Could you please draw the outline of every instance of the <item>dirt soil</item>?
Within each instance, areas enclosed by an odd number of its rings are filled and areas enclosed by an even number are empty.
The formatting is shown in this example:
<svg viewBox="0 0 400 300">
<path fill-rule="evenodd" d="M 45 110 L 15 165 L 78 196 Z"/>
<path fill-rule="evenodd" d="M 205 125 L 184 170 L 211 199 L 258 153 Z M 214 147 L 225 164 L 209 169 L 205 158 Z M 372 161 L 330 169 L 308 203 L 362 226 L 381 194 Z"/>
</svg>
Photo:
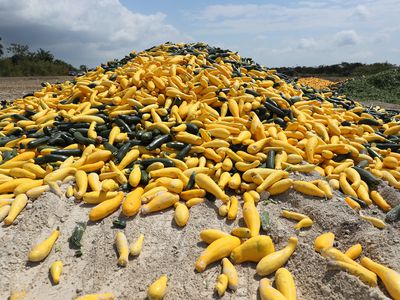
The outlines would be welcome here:
<svg viewBox="0 0 400 300">
<path fill-rule="evenodd" d="M 144 248 L 139 257 L 130 260 L 126 268 L 118 267 L 114 238 L 118 229 L 112 228 L 112 221 L 119 216 L 119 211 L 97 224 L 88 221 L 89 206 L 48 192 L 27 206 L 18 218 L 15 225 L 0 228 L 0 299 L 7 299 L 11 291 L 27 290 L 28 296 L 24 299 L 72 299 L 85 293 L 113 292 L 118 299 L 145 299 L 148 285 L 164 273 L 169 277 L 168 292 L 165 299 L 211 299 L 218 298 L 214 292 L 214 286 L 221 269 L 218 263 L 211 264 L 202 274 L 194 271 L 194 262 L 207 245 L 199 241 L 199 232 L 204 229 L 213 228 L 229 232 L 235 227 L 244 225 L 241 210 L 236 221 L 230 223 L 218 216 L 218 207 L 221 203 L 208 202 L 192 207 L 188 224 L 182 229 L 174 225 L 172 209 L 159 213 L 146 216 L 138 215 L 127 220 L 127 226 L 124 230 L 129 242 L 134 241 L 142 232 L 145 236 Z M 344 251 L 356 243 L 361 243 L 365 255 L 400 272 L 400 222 L 389 224 L 381 231 L 363 219 L 344 202 L 344 195 L 336 191 L 333 198 L 328 200 L 302 195 L 292 190 L 278 196 L 271 197 L 272 201 L 263 200 L 258 203 L 259 212 L 269 211 L 270 217 L 270 230 L 262 233 L 271 236 L 277 249 L 285 247 L 290 236 L 299 236 L 299 245 L 285 267 L 292 272 L 296 282 L 298 299 L 390 299 L 382 284 L 377 288 L 371 288 L 362 283 L 358 278 L 336 268 L 327 260 L 313 250 L 313 241 L 320 234 L 330 231 L 334 233 L 336 246 Z M 239 277 L 239 289 L 235 292 L 227 292 L 222 299 L 258 299 L 258 285 L 260 278 L 255 271 L 256 263 L 246 263 L 237 266 Z M 52 252 L 43 262 L 36 264 L 27 263 L 27 255 L 32 246 L 48 237 L 48 235 L 59 225 L 61 234 Z M 294 228 L 295 222 L 279 217 L 283 208 L 306 214 L 314 220 L 313 227 L 297 232 Z M 70 249 L 68 241 L 77 221 L 89 223 L 83 237 L 82 257 L 74 257 L 75 250 Z M 52 285 L 49 275 L 50 264 L 59 259 L 63 261 L 64 267 L 60 285 Z M 386 200 L 393 206 L 400 204 L 400 192 L 383 183 L 378 189 Z M 319 178 L 318 174 L 291 173 L 290 178 L 310 181 Z M 385 214 L 373 206 L 362 213 L 383 219 Z M 1 78 L 0 86 L 4 86 Z"/>
<path fill-rule="evenodd" d="M 26 94 L 41 89 L 40 82 L 48 82 L 52 83 L 59 82 L 63 82 L 67 80 L 70 80 L 74 77 L 68 76 L 43 76 L 41 77 L 0 77 L 0 100 L 5 100 L 9 101 L 21 97 Z"/>
</svg>

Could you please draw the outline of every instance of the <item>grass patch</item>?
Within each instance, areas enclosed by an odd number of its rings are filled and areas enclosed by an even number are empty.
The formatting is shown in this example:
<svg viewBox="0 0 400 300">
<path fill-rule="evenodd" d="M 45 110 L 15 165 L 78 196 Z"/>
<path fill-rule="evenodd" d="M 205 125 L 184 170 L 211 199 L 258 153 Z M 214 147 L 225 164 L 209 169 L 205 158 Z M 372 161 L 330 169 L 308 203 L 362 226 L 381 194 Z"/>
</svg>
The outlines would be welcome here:
<svg viewBox="0 0 400 300">
<path fill-rule="evenodd" d="M 358 77 L 347 81 L 339 88 L 340 92 L 356 100 L 367 101 L 379 101 L 400 104 L 400 68 L 397 68 L 381 72 L 376 74 Z"/>
</svg>

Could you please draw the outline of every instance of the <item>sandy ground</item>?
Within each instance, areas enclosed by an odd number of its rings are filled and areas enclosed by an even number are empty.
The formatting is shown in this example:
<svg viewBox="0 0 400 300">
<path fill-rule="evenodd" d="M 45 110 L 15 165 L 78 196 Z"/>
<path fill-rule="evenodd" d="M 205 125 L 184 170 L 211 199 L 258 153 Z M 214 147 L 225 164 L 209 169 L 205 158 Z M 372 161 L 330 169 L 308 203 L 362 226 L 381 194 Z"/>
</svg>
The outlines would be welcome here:
<svg viewBox="0 0 400 300">
<path fill-rule="evenodd" d="M 0 299 L 7 299 L 11 291 L 25 290 L 29 293 L 26 299 L 72 299 L 85 293 L 112 292 L 120 299 L 145 299 L 148 285 L 164 273 L 169 277 L 168 293 L 165 299 L 211 299 L 218 298 L 214 292 L 215 281 L 221 270 L 218 263 L 212 264 L 201 274 L 194 271 L 194 263 L 206 245 L 199 240 L 199 232 L 204 229 L 213 228 L 229 232 L 235 227 L 244 225 L 240 208 L 238 219 L 234 222 L 229 222 L 218 216 L 217 207 L 220 203 L 207 202 L 191 208 L 188 225 L 182 229 L 173 224 L 173 209 L 147 216 L 138 215 L 127 220 L 127 226 L 124 231 L 129 241 L 133 241 L 143 232 L 145 236 L 144 248 L 140 256 L 130 260 L 126 268 L 117 267 L 117 257 L 113 238 L 118 230 L 112 227 L 112 221 L 118 217 L 119 211 L 102 221 L 94 224 L 89 222 L 82 240 L 82 257 L 74 257 L 75 250 L 70 249 L 68 241 L 77 222 L 87 222 L 90 206 L 77 203 L 73 200 L 47 193 L 30 203 L 18 218 L 16 224 L 9 227 L 0 227 Z M 328 261 L 313 250 L 313 240 L 321 233 L 332 231 L 336 236 L 335 245 L 345 252 L 352 244 L 361 243 L 364 249 L 363 254 L 400 272 L 400 222 L 390 224 L 381 231 L 362 219 L 344 203 L 344 195 L 336 191 L 333 199 L 327 200 L 306 196 L 292 190 L 272 198 L 273 201 L 259 201 L 258 212 L 268 211 L 271 219 L 270 231 L 262 233 L 272 236 L 276 249 L 285 247 L 289 236 L 299 236 L 299 245 L 286 266 L 292 273 L 295 279 L 299 299 L 389 299 L 382 284 L 379 288 L 369 288 L 354 276 L 336 269 Z M 235 293 L 229 292 L 222 299 L 257 299 L 259 278 L 255 271 L 256 263 L 247 263 L 237 266 L 239 277 L 239 288 Z M 61 234 L 51 254 L 40 264 L 27 264 L 27 255 L 32 246 L 46 238 L 59 225 Z M 309 229 L 296 232 L 294 228 L 295 222 L 279 217 L 282 209 L 288 209 L 309 215 L 314 221 L 314 225 Z M 52 262 L 59 259 L 63 261 L 64 267 L 60 285 L 52 285 L 49 275 L 49 268 Z M 400 203 L 400 192 L 383 184 L 378 188 L 383 197 L 393 206 Z M 363 211 L 363 213 L 384 219 L 384 213 L 374 207 Z M 318 178 L 317 174 L 305 175 L 292 172 L 291 177 L 307 180 Z M 0 78 L 0 86 L 5 86 Z"/>
<path fill-rule="evenodd" d="M 189 224 L 181 230 L 173 223 L 173 209 L 147 216 L 138 216 L 128 219 L 127 226 L 124 231 L 129 241 L 135 240 L 141 232 L 145 234 L 145 241 L 142 253 L 138 258 L 131 260 L 126 268 L 118 268 L 116 251 L 114 247 L 114 237 L 118 229 L 112 228 L 112 221 L 118 217 L 119 211 L 97 224 L 89 223 L 83 238 L 82 257 L 74 257 L 75 250 L 69 248 L 68 238 L 72 233 L 76 222 L 87 222 L 90 206 L 75 203 L 73 199 L 60 198 L 51 193 L 47 193 L 27 206 L 19 217 L 16 225 L 0 228 L 0 273 L 0 298 L 5 300 L 11 291 L 24 289 L 30 293 L 27 299 L 71 299 L 84 293 L 103 292 L 113 292 L 120 299 L 145 299 L 146 287 L 162 274 L 167 274 L 170 280 L 166 299 L 212 299 L 216 297 L 213 290 L 216 279 L 221 269 L 218 263 L 212 264 L 201 274 L 194 271 L 194 262 L 206 245 L 200 242 L 198 236 L 201 230 L 209 228 L 219 229 L 228 232 L 239 225 L 243 226 L 241 211 L 236 222 L 228 222 L 217 215 L 217 204 L 209 202 L 191 208 Z M 298 248 L 286 266 L 292 273 L 296 281 L 299 299 L 386 299 L 384 289 L 370 288 L 353 276 L 331 267 L 327 260 L 313 250 L 313 240 L 321 233 L 331 231 L 335 234 L 337 247 L 344 251 L 354 243 L 361 243 L 364 249 L 363 254 L 400 271 L 400 257 L 398 250 L 400 246 L 399 222 L 380 231 L 362 219 L 344 203 L 342 194 L 337 192 L 332 200 L 324 200 L 301 195 L 294 191 L 289 191 L 272 199 L 277 203 L 262 201 L 257 205 L 260 212 L 268 211 L 271 219 L 269 234 L 275 243 L 277 249 L 284 247 L 289 237 L 297 235 L 299 239 Z M 255 263 L 245 263 L 237 267 L 240 282 L 238 292 L 225 294 L 224 299 L 257 299 L 258 277 L 255 272 Z M 33 245 L 45 239 L 59 225 L 61 233 L 54 250 L 42 263 L 36 264 L 27 263 L 27 254 Z M 295 232 L 293 221 L 279 217 L 282 208 L 308 214 L 315 222 L 311 229 Z M 49 265 L 60 258 L 65 265 L 60 285 L 53 286 L 49 278 Z M 390 187 L 383 186 L 379 189 L 392 205 L 400 204 L 400 194 Z M 383 218 L 384 214 L 375 208 L 365 210 L 365 214 Z M 292 178 L 313 179 L 318 175 L 290 174 Z"/>
<path fill-rule="evenodd" d="M 47 82 L 54 83 L 58 81 L 61 82 L 74 78 L 70 76 L 44 76 L 42 77 L 0 77 L 0 100 L 12 100 L 21 97 L 26 94 L 37 90 L 41 89 L 40 82 Z"/>
</svg>

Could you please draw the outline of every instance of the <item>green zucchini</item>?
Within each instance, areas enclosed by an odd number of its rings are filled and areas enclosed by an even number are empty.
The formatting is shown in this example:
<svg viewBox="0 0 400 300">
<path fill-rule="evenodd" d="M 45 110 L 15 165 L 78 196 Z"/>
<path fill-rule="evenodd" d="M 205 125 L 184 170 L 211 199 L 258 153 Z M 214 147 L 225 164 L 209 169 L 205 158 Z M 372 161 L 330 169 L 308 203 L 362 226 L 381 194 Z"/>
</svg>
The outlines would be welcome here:
<svg viewBox="0 0 400 300">
<path fill-rule="evenodd" d="M 176 156 L 176 159 L 182 160 L 187 156 L 190 151 L 192 146 L 191 144 L 187 144 Z"/>
<path fill-rule="evenodd" d="M 128 124 L 125 123 L 122 119 L 118 118 L 116 119 L 115 119 L 114 123 L 119 126 L 122 132 L 130 132 L 132 131 Z"/>
<path fill-rule="evenodd" d="M 271 169 L 275 169 L 275 150 L 269 150 L 267 155 L 266 166 L 266 167 Z"/>
<path fill-rule="evenodd" d="M 195 182 L 195 180 L 196 172 L 192 172 L 191 176 L 190 174 L 189 180 L 187 184 L 184 188 L 184 190 L 188 190 L 193 189 Z"/>
<path fill-rule="evenodd" d="M 113 156 L 116 156 L 118 153 L 118 148 L 117 148 L 109 143 L 108 142 L 104 142 L 104 147 L 108 150 L 112 152 Z"/>
<path fill-rule="evenodd" d="M 150 165 L 156 162 L 161 162 L 164 166 L 165 167 L 174 167 L 175 165 L 172 160 L 171 160 L 167 158 L 148 158 L 150 159 L 138 160 L 134 163 L 136 164 L 140 164 L 144 169 L 148 167 Z"/>
<path fill-rule="evenodd" d="M 149 180 L 149 176 L 147 172 L 143 169 L 141 169 L 141 175 L 140 184 L 145 186 L 146 185 L 148 184 Z"/>
<path fill-rule="evenodd" d="M 400 204 L 393 208 L 386 214 L 385 221 L 388 222 L 394 222 L 400 219 Z"/>
<path fill-rule="evenodd" d="M 198 126 L 192 123 L 186 123 L 186 131 L 192 134 L 197 135 L 199 133 L 199 129 Z"/>
<path fill-rule="evenodd" d="M 356 166 L 363 169 L 369 165 L 369 162 L 366 160 L 361 160 Z"/>
<path fill-rule="evenodd" d="M 270 219 L 268 211 L 264 211 L 261 215 L 261 222 L 262 228 L 266 233 L 269 230 L 270 226 Z"/>
<path fill-rule="evenodd" d="M 363 118 L 358 121 L 358 124 L 364 124 L 374 126 L 382 126 L 382 124 L 380 124 L 377 120 L 369 118 Z"/>
<path fill-rule="evenodd" d="M 95 144 L 95 141 L 89 138 L 83 136 L 80 132 L 76 131 L 74 131 L 73 134 L 73 136 L 75 140 L 78 144 L 82 144 L 88 146 L 86 145 Z"/>
<path fill-rule="evenodd" d="M 71 248 L 78 249 L 80 249 L 82 245 L 81 246 L 81 242 L 83 235 L 83 234 L 86 228 L 86 224 L 83 222 L 79 222 L 75 227 L 73 232 L 70 238 L 69 237 L 69 241 Z"/>
<path fill-rule="evenodd" d="M 122 229 L 126 228 L 126 221 L 122 219 L 116 219 L 111 223 L 113 223 L 113 227 L 117 228 Z"/>
<path fill-rule="evenodd" d="M 366 170 L 359 167 L 353 166 L 352 168 L 356 170 L 360 175 L 363 181 L 365 181 L 368 185 L 373 186 L 375 186 L 379 184 L 380 182 L 380 180 L 376 178 L 373 174 Z"/>
<path fill-rule="evenodd" d="M 185 143 L 176 141 L 172 141 L 174 142 L 170 142 L 166 143 L 166 145 L 169 149 L 170 148 L 178 150 L 182 150 L 186 145 Z"/>
<path fill-rule="evenodd" d="M 119 163 L 125 156 L 131 148 L 132 146 L 130 142 L 126 142 L 118 151 L 117 155 L 115 157 L 116 162 Z"/>
<path fill-rule="evenodd" d="M 82 150 L 78 149 L 58 149 L 51 152 L 52 155 L 56 155 L 73 156 L 81 156 L 82 152 Z"/>
<path fill-rule="evenodd" d="M 147 150 L 151 151 L 156 149 L 160 147 L 161 147 L 161 145 L 169 141 L 171 137 L 170 136 L 169 134 L 163 134 L 165 135 L 160 135 L 156 136 L 152 142 L 148 145 L 146 147 Z"/>
<path fill-rule="evenodd" d="M 55 162 L 64 161 L 69 157 L 64 155 L 51 154 L 53 153 L 49 154 L 39 157 L 34 158 L 34 160 L 35 164 L 42 165 L 42 164 Z"/>
<path fill-rule="evenodd" d="M 367 208 L 368 206 L 365 202 L 360 199 L 357 198 L 353 196 L 349 196 L 348 194 L 348 198 L 349 197 L 356 202 L 363 208 Z"/>
<path fill-rule="evenodd" d="M 372 158 L 378 157 L 381 160 L 383 160 L 382 156 L 376 152 L 376 151 L 369 147 L 366 147 L 369 154 Z"/>
</svg>

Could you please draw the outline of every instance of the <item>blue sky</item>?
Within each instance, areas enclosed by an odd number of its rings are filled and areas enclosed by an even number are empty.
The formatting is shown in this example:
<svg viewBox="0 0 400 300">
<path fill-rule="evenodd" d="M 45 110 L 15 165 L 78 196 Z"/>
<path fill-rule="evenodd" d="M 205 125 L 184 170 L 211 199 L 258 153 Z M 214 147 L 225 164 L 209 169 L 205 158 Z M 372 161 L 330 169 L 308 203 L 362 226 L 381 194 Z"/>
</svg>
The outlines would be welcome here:
<svg viewBox="0 0 400 300">
<path fill-rule="evenodd" d="M 243 56 L 251 57 L 265 66 L 285 66 L 331 64 L 345 61 L 354 62 L 358 61 L 367 63 L 387 61 L 393 63 L 400 64 L 400 0 L 339 0 L 243 1 L 194 1 L 84 0 L 61 0 L 57 1 L 45 0 L 0 0 L 0 35 L 7 44 L 14 42 L 29 44 L 33 50 L 41 47 L 52 51 L 56 56 L 64 59 L 77 66 L 83 64 L 93 66 L 111 59 L 122 57 L 134 49 L 139 51 L 166 41 L 179 42 L 195 42 L 200 41 L 237 51 Z"/>
</svg>

